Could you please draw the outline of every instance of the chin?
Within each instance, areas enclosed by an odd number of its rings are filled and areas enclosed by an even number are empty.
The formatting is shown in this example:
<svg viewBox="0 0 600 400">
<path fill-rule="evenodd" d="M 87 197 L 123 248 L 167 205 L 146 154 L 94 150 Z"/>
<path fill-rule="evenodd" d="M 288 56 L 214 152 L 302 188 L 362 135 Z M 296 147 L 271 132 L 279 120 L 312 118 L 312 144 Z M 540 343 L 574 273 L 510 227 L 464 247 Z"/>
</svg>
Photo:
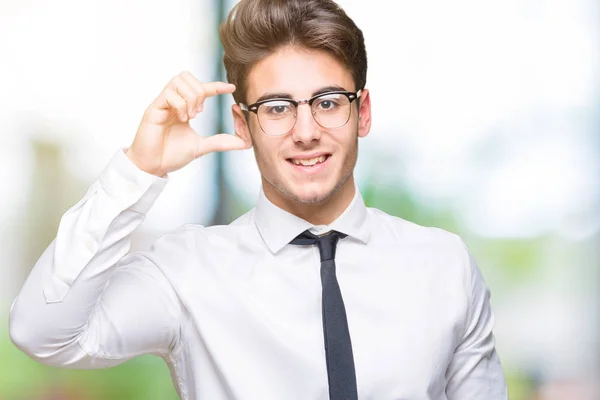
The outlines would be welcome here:
<svg viewBox="0 0 600 400">
<path fill-rule="evenodd" d="M 318 204 L 322 203 L 330 197 L 329 195 L 311 194 L 312 195 L 299 196 L 295 198 L 295 200 L 301 203 L 306 204 Z"/>
<path fill-rule="evenodd" d="M 288 197 L 300 203 L 307 204 L 319 204 L 324 202 L 330 198 L 335 192 L 335 188 L 329 187 L 325 188 L 321 185 L 311 188 L 307 186 L 313 186 L 309 184 L 310 185 L 304 185 L 304 187 L 292 188 L 286 193 Z"/>
<path fill-rule="evenodd" d="M 275 189 L 274 195 L 278 197 L 281 202 L 288 203 L 295 203 L 299 205 L 317 205 L 322 204 L 328 201 L 337 194 L 347 179 L 339 180 L 333 179 L 333 175 L 323 180 L 308 182 L 296 181 L 292 179 L 280 176 L 274 179 L 270 177 L 263 176 L 263 183 L 267 183 L 271 188 Z"/>
</svg>

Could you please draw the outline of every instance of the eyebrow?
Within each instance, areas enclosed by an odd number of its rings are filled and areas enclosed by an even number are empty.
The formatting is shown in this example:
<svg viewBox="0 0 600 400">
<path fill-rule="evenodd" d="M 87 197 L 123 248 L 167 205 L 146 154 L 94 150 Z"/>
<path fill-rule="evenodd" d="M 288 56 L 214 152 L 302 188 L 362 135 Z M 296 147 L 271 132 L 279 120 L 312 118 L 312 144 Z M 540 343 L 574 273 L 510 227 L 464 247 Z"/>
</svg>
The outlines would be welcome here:
<svg viewBox="0 0 600 400">
<path fill-rule="evenodd" d="M 259 97 L 255 102 L 256 103 L 264 100 L 279 99 L 288 99 L 293 100 L 293 96 L 289 93 L 279 92 L 268 92 Z M 327 86 L 319 89 L 312 93 L 311 96 L 312 97 L 322 94 L 335 91 L 347 91 L 346 89 L 340 86 L 336 85 L 330 85 L 332 86 Z"/>
<path fill-rule="evenodd" d="M 339 91 L 347 91 L 346 89 L 340 86 L 336 85 L 331 85 L 333 86 L 328 86 L 320 89 L 312 93 L 311 97 L 330 92 Z"/>
</svg>

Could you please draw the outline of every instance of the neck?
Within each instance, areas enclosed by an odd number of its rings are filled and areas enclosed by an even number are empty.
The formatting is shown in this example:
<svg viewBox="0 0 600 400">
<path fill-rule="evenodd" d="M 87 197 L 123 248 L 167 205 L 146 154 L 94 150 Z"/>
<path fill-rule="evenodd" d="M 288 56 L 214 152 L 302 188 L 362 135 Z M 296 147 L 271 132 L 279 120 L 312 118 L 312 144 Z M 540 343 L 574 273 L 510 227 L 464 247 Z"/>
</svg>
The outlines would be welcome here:
<svg viewBox="0 0 600 400">
<path fill-rule="evenodd" d="M 315 225 L 329 225 L 343 213 L 352 200 L 355 194 L 355 187 L 353 175 L 350 175 L 344 184 L 334 193 L 322 202 L 315 204 L 311 204 L 303 203 L 285 196 L 269 184 L 263 180 L 263 191 L 268 200 L 280 208 Z"/>
</svg>

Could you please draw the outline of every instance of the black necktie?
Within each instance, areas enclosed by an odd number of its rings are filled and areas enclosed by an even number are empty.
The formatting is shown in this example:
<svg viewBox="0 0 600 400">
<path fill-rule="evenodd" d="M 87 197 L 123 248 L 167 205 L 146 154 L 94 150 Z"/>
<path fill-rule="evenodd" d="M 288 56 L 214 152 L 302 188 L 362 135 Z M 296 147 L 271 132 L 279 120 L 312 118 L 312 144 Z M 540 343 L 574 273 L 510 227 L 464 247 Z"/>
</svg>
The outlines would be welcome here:
<svg viewBox="0 0 600 400">
<path fill-rule="evenodd" d="M 337 241 L 347 235 L 334 231 L 322 236 L 317 236 L 306 230 L 294 239 L 290 244 L 301 245 L 311 245 L 316 244 L 320 251 L 321 265 L 322 299 L 322 312 L 324 336 L 324 341 L 329 388 L 330 400 L 357 400 L 357 388 L 355 370 L 351 342 L 345 309 L 339 285 L 336 276 L 335 254 Z"/>
</svg>

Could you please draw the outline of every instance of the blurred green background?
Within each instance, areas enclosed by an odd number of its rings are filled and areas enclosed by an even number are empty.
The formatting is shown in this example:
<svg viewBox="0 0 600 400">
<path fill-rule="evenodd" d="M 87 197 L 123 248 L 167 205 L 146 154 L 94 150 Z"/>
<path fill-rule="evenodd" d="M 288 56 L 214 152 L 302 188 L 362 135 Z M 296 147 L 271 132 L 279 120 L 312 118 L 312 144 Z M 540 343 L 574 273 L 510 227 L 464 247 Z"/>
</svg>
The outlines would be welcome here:
<svg viewBox="0 0 600 400">
<path fill-rule="evenodd" d="M 596 1 L 516 0 L 477 2 L 473 0 L 405 2 L 343 0 L 339 2 L 364 31 L 370 63 L 367 84 L 373 100 L 373 127 L 370 135 L 361 141 L 356 177 L 367 205 L 423 225 L 443 228 L 461 235 L 473 253 L 491 290 L 495 314 L 497 349 L 505 367 L 511 400 L 600 399 L 600 73 L 600 7 Z M 0 259 L 4 273 L 0 281 L 0 399 L 177 399 L 166 365 L 160 359 L 144 356 L 107 371 L 69 371 L 39 365 L 17 350 L 8 338 L 8 311 L 30 269 L 54 236 L 62 213 L 80 199 L 114 153 L 131 142 L 143 111 L 171 77 L 186 69 L 205 82 L 222 76 L 217 24 L 234 2 L 207 0 L 77 2 L 73 0 L 11 2 L 0 0 L 0 180 L 5 188 L 0 199 Z M 242 152 L 208 155 L 171 175 L 169 185 L 134 238 L 134 248 L 144 248 L 163 233 L 185 223 L 227 223 L 253 206 L 261 183 L 251 150 Z M 230 97 L 212 101 L 193 125 L 202 136 L 231 130 Z"/>
</svg>

